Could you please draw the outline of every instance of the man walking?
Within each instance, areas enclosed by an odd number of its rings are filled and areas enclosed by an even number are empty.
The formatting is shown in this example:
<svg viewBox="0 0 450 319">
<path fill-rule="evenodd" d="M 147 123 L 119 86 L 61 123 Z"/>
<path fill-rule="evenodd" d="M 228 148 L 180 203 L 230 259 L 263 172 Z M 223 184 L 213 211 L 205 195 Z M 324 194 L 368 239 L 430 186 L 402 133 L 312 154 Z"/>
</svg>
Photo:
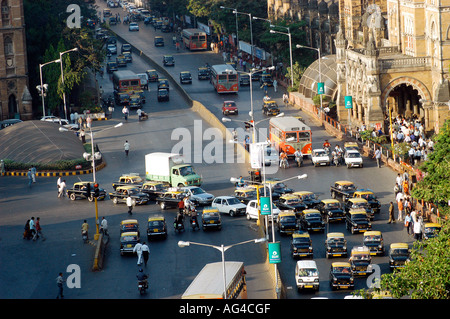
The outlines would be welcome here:
<svg viewBox="0 0 450 319">
<path fill-rule="evenodd" d="M 147 263 L 149 258 L 149 249 L 148 245 L 144 242 L 143 241 L 142 248 L 142 253 L 145 267 L 146 265 L 147 267 Z"/>
<path fill-rule="evenodd" d="M 130 195 L 128 193 L 127 199 L 126 197 L 126 202 L 128 209 L 128 214 L 131 215 L 132 215 L 133 203 L 133 201 Z"/>
<path fill-rule="evenodd" d="M 143 250 L 142 246 L 143 246 L 139 241 L 135 246 L 133 250 L 133 252 L 137 254 L 138 258 L 137 265 L 141 265 L 142 263 L 142 254 Z"/>
<path fill-rule="evenodd" d="M 381 168 L 381 149 L 377 149 L 375 152 L 374 156 L 372 157 L 376 158 L 378 168 Z"/>
<path fill-rule="evenodd" d="M 389 212 L 389 217 L 388 224 L 393 223 L 395 223 L 394 212 L 394 207 L 393 202 L 390 202 L 390 205 L 388 210 Z"/>
<path fill-rule="evenodd" d="M 130 147 L 130 145 L 127 140 L 124 144 L 124 148 L 126 156 L 128 156 Z"/>
<path fill-rule="evenodd" d="M 63 273 L 61 271 L 56 279 L 56 281 L 58 289 L 58 293 L 56 299 L 62 298 L 60 299 L 63 299 L 64 298 L 63 293 L 63 285 L 64 281 L 65 281 L 63 277 Z"/>
</svg>

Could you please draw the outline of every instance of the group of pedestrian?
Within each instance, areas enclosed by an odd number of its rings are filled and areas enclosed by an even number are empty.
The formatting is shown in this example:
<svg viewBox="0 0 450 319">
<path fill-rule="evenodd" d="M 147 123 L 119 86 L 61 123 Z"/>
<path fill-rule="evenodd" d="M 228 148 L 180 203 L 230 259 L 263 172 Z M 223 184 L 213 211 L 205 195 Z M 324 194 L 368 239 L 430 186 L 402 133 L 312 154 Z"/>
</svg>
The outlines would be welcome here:
<svg viewBox="0 0 450 319">
<path fill-rule="evenodd" d="M 27 173 L 28 183 L 29 188 L 31 188 L 33 183 L 36 183 L 36 180 L 37 170 L 35 166 L 32 166 L 28 171 Z"/>
<path fill-rule="evenodd" d="M 35 241 L 42 236 L 42 240 L 46 240 L 45 239 L 42 233 L 42 229 L 40 225 L 40 217 L 35 218 L 31 216 L 31 219 L 27 220 L 27 221 L 24 227 L 23 239 L 31 240 Z"/>
<path fill-rule="evenodd" d="M 133 250 L 133 252 L 137 254 L 138 258 L 137 265 L 142 265 L 142 262 L 144 262 L 144 265 L 147 266 L 147 264 L 149 257 L 149 249 L 148 245 L 144 242 L 141 244 L 139 241 L 135 246 Z"/>
<path fill-rule="evenodd" d="M 388 224 L 398 222 L 403 222 L 408 235 L 413 236 L 415 240 L 422 240 L 423 218 L 421 213 L 417 210 L 411 197 L 409 193 L 409 174 L 405 171 L 403 175 L 399 173 L 396 178 L 396 182 L 394 188 L 395 199 L 397 203 L 398 215 L 396 220 L 394 214 L 394 206 L 393 202 L 390 202 L 389 211 L 389 219 Z"/>
</svg>

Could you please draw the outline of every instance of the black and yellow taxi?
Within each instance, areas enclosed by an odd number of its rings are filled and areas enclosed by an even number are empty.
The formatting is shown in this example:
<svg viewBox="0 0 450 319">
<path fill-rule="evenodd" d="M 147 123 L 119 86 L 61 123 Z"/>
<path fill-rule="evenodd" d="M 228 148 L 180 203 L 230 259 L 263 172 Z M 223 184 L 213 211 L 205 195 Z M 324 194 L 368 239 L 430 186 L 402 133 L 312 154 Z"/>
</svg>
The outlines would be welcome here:
<svg viewBox="0 0 450 319">
<path fill-rule="evenodd" d="M 357 143 L 355 142 L 345 142 L 344 145 L 344 152 L 351 150 L 354 150 L 359 151 L 359 147 Z"/>
<path fill-rule="evenodd" d="M 125 219 L 127 220 L 122 220 L 120 224 L 120 234 L 124 233 L 125 232 L 137 232 L 139 235 L 139 224 L 137 219 Z"/>
<path fill-rule="evenodd" d="M 384 254 L 384 244 L 383 237 L 381 231 L 377 231 L 371 230 L 373 231 L 366 231 L 363 235 L 363 245 L 368 248 L 369 248 L 370 254 L 371 255 L 379 256 L 383 256 Z"/>
<path fill-rule="evenodd" d="M 210 72 L 208 68 L 206 67 L 199 67 L 197 71 L 198 80 L 208 80 L 210 77 Z"/>
<path fill-rule="evenodd" d="M 112 74 L 113 72 L 118 70 L 117 63 L 114 61 L 111 61 L 107 62 L 106 66 L 106 70 L 108 74 Z"/>
<path fill-rule="evenodd" d="M 263 114 L 267 115 L 268 116 L 275 116 L 280 114 L 280 110 L 276 101 L 273 100 L 263 101 L 262 110 Z"/>
<path fill-rule="evenodd" d="M 344 221 L 345 218 L 344 211 L 342 208 L 341 203 L 336 199 L 323 199 L 316 208 L 320 211 L 324 218 L 326 222 L 337 222 Z"/>
<path fill-rule="evenodd" d="M 126 186 L 131 185 L 139 187 L 141 187 L 143 183 L 143 179 L 136 173 L 128 173 L 120 176 L 118 181 L 112 183 L 112 186 L 114 190 L 119 186 Z"/>
<path fill-rule="evenodd" d="M 169 89 L 167 88 L 162 88 L 157 90 L 157 98 L 158 102 L 163 101 L 169 101 L 170 99 L 169 93 Z"/>
<path fill-rule="evenodd" d="M 161 210 L 164 210 L 168 208 L 174 208 L 178 207 L 180 200 L 183 200 L 186 195 L 184 192 L 177 188 L 168 188 L 164 193 L 160 194 L 156 197 L 156 204 L 160 205 Z"/>
<path fill-rule="evenodd" d="M 297 191 L 292 194 L 296 196 L 306 205 L 306 208 L 317 208 L 320 203 L 320 200 L 318 199 L 318 195 L 311 191 Z"/>
<path fill-rule="evenodd" d="M 291 247 L 291 252 L 293 259 L 303 257 L 312 258 L 313 256 L 313 252 L 312 241 L 308 232 L 302 231 L 297 231 L 292 234 Z"/>
<path fill-rule="evenodd" d="M 162 79 L 158 79 L 158 83 L 157 88 L 160 89 L 165 89 L 170 90 L 169 82 L 168 79 L 164 78 L 160 78 Z"/>
<path fill-rule="evenodd" d="M 373 209 L 374 213 L 380 213 L 381 204 L 377 197 L 372 190 L 368 189 L 357 189 L 353 195 L 354 198 L 362 198 L 368 201 L 370 207 Z"/>
<path fill-rule="evenodd" d="M 72 188 L 67 189 L 67 196 L 73 201 L 77 199 L 78 198 L 87 199 L 91 202 L 94 201 L 94 183 L 92 182 L 81 181 L 79 182 L 74 183 Z M 106 197 L 106 192 L 103 188 L 99 188 L 99 196 L 96 198 L 99 200 L 104 200 Z"/>
<path fill-rule="evenodd" d="M 181 71 L 179 77 L 180 83 L 183 84 L 187 83 L 188 84 L 192 84 L 192 76 L 190 72 L 188 71 Z"/>
<path fill-rule="evenodd" d="M 315 209 L 307 209 L 302 211 L 302 213 L 300 217 L 300 225 L 303 230 L 310 232 L 322 232 L 322 234 L 325 230 L 325 224 L 322 218 L 322 216 L 319 210 Z"/>
<path fill-rule="evenodd" d="M 265 84 L 268 86 L 273 86 L 273 80 L 271 75 L 267 73 L 263 72 L 260 77 L 259 79 L 260 81 L 260 85 L 264 85 Z"/>
<path fill-rule="evenodd" d="M 292 210 L 296 212 L 297 217 L 300 217 L 301 213 L 306 209 L 306 205 L 296 196 L 292 194 L 283 194 L 275 203 L 275 205 L 281 210 Z"/>
<path fill-rule="evenodd" d="M 409 247 L 407 243 L 392 243 L 390 244 L 389 255 L 389 266 L 391 271 L 395 270 L 396 269 L 405 267 L 406 263 L 410 261 L 410 251 Z"/>
<path fill-rule="evenodd" d="M 130 185 L 126 186 L 118 186 L 115 191 L 109 193 L 109 196 L 111 200 L 112 200 L 114 204 L 122 203 L 126 203 L 127 198 L 129 195 L 132 199 L 132 200 L 135 205 L 146 205 L 149 200 L 149 196 L 148 198 L 147 194 L 141 192 L 139 187 L 137 186 Z"/>
<path fill-rule="evenodd" d="M 347 198 L 351 198 L 356 190 L 356 186 L 355 185 L 352 181 L 344 180 L 338 180 L 340 181 L 335 181 L 330 187 L 330 191 L 332 199 L 341 198 L 344 202 Z"/>
<path fill-rule="evenodd" d="M 345 217 L 346 229 L 348 230 L 353 234 L 357 232 L 363 232 L 371 230 L 372 225 L 371 225 L 369 216 L 367 214 L 365 209 L 357 208 L 359 209 L 355 209 L 351 208 L 345 215 Z"/>
<path fill-rule="evenodd" d="M 247 205 L 249 201 L 258 199 L 257 198 L 257 192 L 255 188 L 251 187 L 239 187 L 235 189 L 234 194 L 233 196 L 237 198 L 238 200 Z"/>
<path fill-rule="evenodd" d="M 367 200 L 363 198 L 349 198 L 344 204 L 344 211 L 347 212 L 351 209 L 364 209 L 371 220 L 375 219 L 374 218 L 374 213 Z"/>
<path fill-rule="evenodd" d="M 422 229 L 423 238 L 426 239 L 433 238 L 437 236 L 441 230 L 442 226 L 438 223 L 428 222 L 423 224 L 423 231 Z"/>
<path fill-rule="evenodd" d="M 122 54 L 121 54 L 116 57 L 116 62 L 118 67 L 126 67 L 127 63 L 125 56 Z"/>
<path fill-rule="evenodd" d="M 115 103 L 118 105 L 123 106 L 127 105 L 128 107 L 130 99 L 130 95 L 126 92 L 120 92 L 114 91 L 114 95 Z"/>
<path fill-rule="evenodd" d="M 173 56 L 171 55 L 164 55 L 163 58 L 163 65 L 166 66 L 174 66 L 175 64 L 175 60 Z"/>
<path fill-rule="evenodd" d="M 143 90 L 137 90 L 133 91 L 133 94 L 135 94 L 139 96 L 140 97 L 142 105 L 143 104 L 145 104 L 146 100 L 145 94 Z"/>
<path fill-rule="evenodd" d="M 295 212 L 291 211 L 284 211 L 279 213 L 277 223 L 277 228 L 280 234 L 293 234 L 294 232 L 299 230 L 299 225 L 296 216 Z"/>
<path fill-rule="evenodd" d="M 147 237 L 149 241 L 155 238 L 166 238 L 167 236 L 167 226 L 166 222 L 165 217 L 161 216 L 151 216 L 148 218 L 147 225 Z"/>
<path fill-rule="evenodd" d="M 218 209 L 214 207 L 205 207 L 202 212 L 201 217 L 202 229 L 204 230 L 211 229 L 215 229 L 220 230 L 222 227 L 222 222 L 220 214 Z"/>
<path fill-rule="evenodd" d="M 266 183 L 268 186 L 269 184 L 272 191 L 273 195 L 277 195 L 280 196 L 284 194 L 289 194 L 294 192 L 295 191 L 291 188 L 287 187 L 287 185 L 283 182 L 275 178 L 272 179 L 266 179 Z"/>
<path fill-rule="evenodd" d="M 128 63 L 132 63 L 133 59 L 132 57 L 132 53 L 130 52 L 126 52 L 122 54 L 124 55 L 123 56 L 125 57 L 125 61 Z"/>
<path fill-rule="evenodd" d="M 146 71 L 146 73 L 148 77 L 148 81 L 151 82 L 158 82 L 159 76 L 156 70 L 152 69 L 150 69 Z"/>
<path fill-rule="evenodd" d="M 325 241 L 326 253 L 326 257 L 327 259 L 331 257 L 348 257 L 347 242 L 342 232 L 332 232 L 327 234 L 327 237 Z"/>
<path fill-rule="evenodd" d="M 140 241 L 138 232 L 122 232 L 120 236 L 120 253 L 122 256 L 126 254 L 131 254 L 135 253 L 133 252 L 135 245 Z"/>
<path fill-rule="evenodd" d="M 354 279 L 350 262 L 332 262 L 330 270 L 330 285 L 332 290 L 343 289 L 354 289 Z"/>
<path fill-rule="evenodd" d="M 164 38 L 161 36 L 155 36 L 154 39 L 154 46 L 157 47 L 164 47 Z"/>
<path fill-rule="evenodd" d="M 142 108 L 142 102 L 140 96 L 137 94 L 132 94 L 134 95 L 130 95 L 130 99 L 129 106 L 130 109 L 138 109 Z"/>
<path fill-rule="evenodd" d="M 167 186 L 167 185 L 161 182 L 155 181 L 149 181 L 142 184 L 141 191 L 146 194 L 147 194 L 150 200 L 154 200 L 159 196 L 160 196 L 166 192 L 168 187 Z"/>
<path fill-rule="evenodd" d="M 351 266 L 352 271 L 355 276 L 365 276 L 369 275 L 373 272 L 372 261 L 369 248 L 364 246 L 360 246 L 356 247 L 353 247 L 351 251 L 351 255 L 349 259 Z"/>
</svg>

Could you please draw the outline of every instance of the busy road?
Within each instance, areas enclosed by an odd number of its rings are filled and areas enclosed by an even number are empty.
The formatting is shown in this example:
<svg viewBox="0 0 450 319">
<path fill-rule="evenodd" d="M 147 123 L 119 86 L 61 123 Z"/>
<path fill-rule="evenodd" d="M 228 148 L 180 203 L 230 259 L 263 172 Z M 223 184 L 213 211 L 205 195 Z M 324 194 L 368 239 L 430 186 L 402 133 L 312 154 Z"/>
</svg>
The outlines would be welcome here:
<svg viewBox="0 0 450 319">
<path fill-rule="evenodd" d="M 2 206 L 0 217 L 2 256 L 0 286 L 5 287 L 14 278 L 15 285 L 0 292 L 1 298 L 54 298 L 56 294 L 54 278 L 70 264 L 79 264 L 82 270 L 82 289 L 71 289 L 65 293 L 68 298 L 112 298 L 129 299 L 138 297 L 135 277 L 138 269 L 135 256 L 119 256 L 119 222 L 128 217 L 126 204 L 115 205 L 108 199 L 99 203 L 99 216 L 107 218 L 110 231 L 110 240 L 105 258 L 105 268 L 99 273 L 91 273 L 92 253 L 81 240 L 80 230 L 83 220 L 87 218 L 92 234 L 95 225 L 93 205 L 85 200 L 70 201 L 56 197 L 56 178 L 41 178 L 29 191 L 25 177 L 2 177 L 0 193 L 5 194 L 0 200 Z M 150 115 L 148 120 L 139 121 L 134 111 L 125 123 L 120 109 L 117 105 L 111 119 L 94 123 L 94 131 L 124 122 L 124 126 L 96 134 L 95 139 L 108 166 L 96 173 L 101 187 L 111 192 L 111 184 L 121 175 L 127 173 L 145 174 L 144 156 L 153 152 L 170 152 L 178 142 L 175 132 L 185 132 L 192 149 L 205 149 L 208 141 L 195 139 L 195 131 L 201 122 L 201 133 L 210 128 L 197 113 L 193 112 L 178 91 L 170 89 L 170 102 L 156 102 L 156 83 L 150 83 L 149 90 L 145 94 L 147 102 L 142 109 Z M 255 238 L 258 234 L 254 222 L 242 217 L 223 216 L 223 230 L 206 232 L 188 230 L 176 234 L 171 226 L 177 209 L 162 210 L 153 203 L 134 207 L 132 217 L 139 220 L 141 232 L 145 234 L 147 218 L 151 215 L 164 215 L 169 227 L 168 239 L 150 243 L 150 263 L 145 269 L 149 274 L 150 290 L 145 297 L 154 299 L 179 298 L 204 264 L 220 260 L 220 252 L 208 248 L 198 247 L 178 248 L 178 240 L 202 242 L 215 245 L 235 243 Z M 240 112 L 231 118 L 239 121 L 223 123 L 230 129 L 244 126 L 240 121 L 248 121 L 251 108 L 249 87 L 241 87 L 238 94 L 218 96 L 209 82 L 196 80 L 197 69 L 207 62 L 211 65 L 223 63 L 222 55 L 207 51 L 203 52 L 177 51 L 172 42 L 173 33 L 163 33 L 139 22 L 140 31 L 130 32 L 127 25 L 121 24 L 110 28 L 159 64 L 164 54 L 172 54 L 175 58 L 175 66 L 166 68 L 176 81 L 181 71 L 191 71 L 194 83 L 181 86 L 193 100 L 201 101 L 217 118 L 222 119 L 221 108 L 224 100 L 235 100 Z M 282 180 L 307 173 L 307 180 L 290 179 L 286 184 L 296 191 L 306 190 L 314 192 L 321 199 L 330 198 L 330 185 L 339 180 L 353 181 L 357 187 L 371 189 L 381 202 L 381 210 L 372 223 L 372 229 L 382 231 L 386 251 L 392 242 L 412 242 L 401 223 L 387 224 L 389 202 L 394 200 L 393 190 L 396 174 L 387 167 L 378 168 L 374 160 L 364 157 L 364 168 L 348 169 L 344 166 L 313 167 L 310 160 L 306 158 L 301 168 L 291 167 L 279 170 L 272 176 Z M 314 252 L 313 259 L 318 265 L 320 285 L 319 292 L 298 293 L 294 276 L 296 260 L 290 256 L 291 236 L 282 236 L 275 231 L 275 240 L 281 243 L 282 261 L 278 267 L 288 299 L 307 299 L 315 297 L 341 299 L 350 294 L 347 290 L 334 292 L 330 289 L 328 277 L 331 261 L 348 261 L 344 258 L 326 259 L 324 243 L 328 232 L 341 232 L 345 234 L 349 252 L 353 246 L 362 246 L 362 234 L 350 234 L 343 223 L 326 224 L 325 233 L 310 234 Z M 234 187 L 229 177 L 248 176 L 249 164 L 209 162 L 197 153 L 193 153 L 195 171 L 203 177 L 202 189 L 216 196 L 233 194 Z M 249 298 L 264 298 L 272 283 L 264 263 L 264 245 L 246 244 L 227 251 L 225 259 L 243 261 L 246 267 Z M 331 137 L 306 114 L 291 106 L 285 106 L 281 98 L 284 91 L 270 89 L 269 95 L 277 101 L 285 115 L 302 116 L 306 124 L 312 128 L 312 149 L 321 147 L 326 138 L 333 145 L 344 143 Z M 46 241 L 30 242 L 22 240 L 23 225 L 30 217 L 30 211 L 33 216 L 40 216 Z M 260 111 L 264 95 L 258 83 L 253 83 L 254 121 L 267 119 Z M 153 67 L 133 53 L 133 61 L 125 67 L 139 74 Z M 106 74 L 96 79 L 107 97 L 113 93 L 111 78 Z M 386 255 L 372 258 L 373 263 L 379 265 L 382 273 L 390 272 Z M 67 186 L 92 176 L 66 176 Z M 156 35 L 164 37 L 166 45 L 162 48 L 153 46 L 153 39 Z M 367 288 L 366 277 L 355 279 L 355 289 Z M 126 139 L 131 143 L 130 154 L 125 156 L 123 146 Z M 257 128 L 268 129 L 268 121 L 262 121 Z M 113 13 L 119 12 L 123 17 L 123 9 L 111 9 Z M 99 9 L 106 7 L 106 3 L 99 2 Z M 263 130 L 259 140 L 267 139 Z M 201 143 L 199 148 L 194 147 L 194 143 Z M 228 151 L 223 144 L 223 155 Z M 242 142 L 245 136 L 239 136 L 238 140 Z M 260 291 L 251 288 L 259 286 Z M 184 127 L 188 131 L 178 131 Z"/>
</svg>

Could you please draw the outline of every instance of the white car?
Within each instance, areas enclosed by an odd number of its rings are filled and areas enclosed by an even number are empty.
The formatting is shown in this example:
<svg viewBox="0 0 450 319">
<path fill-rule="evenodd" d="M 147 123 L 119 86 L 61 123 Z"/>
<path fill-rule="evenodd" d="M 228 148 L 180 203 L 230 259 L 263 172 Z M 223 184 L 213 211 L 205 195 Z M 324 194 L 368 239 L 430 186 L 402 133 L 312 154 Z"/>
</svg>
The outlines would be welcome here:
<svg viewBox="0 0 450 319">
<path fill-rule="evenodd" d="M 141 88 L 147 90 L 148 90 L 148 75 L 145 73 L 140 73 L 136 74 L 140 79 Z"/>
<path fill-rule="evenodd" d="M 258 211 L 259 211 L 258 207 L 257 200 L 252 200 L 248 202 L 246 209 L 246 216 L 248 220 L 254 219 L 255 220 L 259 219 L 258 218 Z M 274 216 L 275 220 L 276 221 L 280 212 L 279 208 L 277 208 L 274 204 L 272 207 L 272 214 Z M 271 220 L 273 216 L 269 215 L 271 216 L 268 216 L 269 220 Z"/>
<path fill-rule="evenodd" d="M 196 205 L 200 205 L 207 206 L 211 205 L 212 201 L 213 201 L 214 197 L 213 195 L 206 192 L 201 188 L 197 186 L 185 186 L 187 187 L 182 187 L 181 190 L 189 196 L 189 200 L 193 202 Z"/>
<path fill-rule="evenodd" d="M 211 205 L 213 207 L 218 209 L 220 213 L 226 213 L 233 217 L 237 215 L 245 215 L 246 211 L 246 205 L 240 202 L 236 197 L 230 196 L 219 196 L 214 199 Z"/>
<path fill-rule="evenodd" d="M 135 22 L 133 22 L 129 24 L 129 31 L 139 31 L 139 25 Z"/>
<path fill-rule="evenodd" d="M 326 165 L 330 166 L 331 164 L 331 160 L 329 155 L 327 151 L 323 149 L 314 149 L 311 154 L 311 156 L 312 162 L 314 166 Z"/>
<path fill-rule="evenodd" d="M 70 130 L 78 130 L 78 124 L 70 124 L 68 120 L 59 118 L 55 116 L 45 116 L 40 119 L 42 121 L 43 121 L 56 123 Z"/>
<path fill-rule="evenodd" d="M 361 154 L 356 150 L 347 150 L 344 157 L 345 163 L 347 167 L 347 168 L 356 167 L 363 167 L 363 160 Z"/>
</svg>

